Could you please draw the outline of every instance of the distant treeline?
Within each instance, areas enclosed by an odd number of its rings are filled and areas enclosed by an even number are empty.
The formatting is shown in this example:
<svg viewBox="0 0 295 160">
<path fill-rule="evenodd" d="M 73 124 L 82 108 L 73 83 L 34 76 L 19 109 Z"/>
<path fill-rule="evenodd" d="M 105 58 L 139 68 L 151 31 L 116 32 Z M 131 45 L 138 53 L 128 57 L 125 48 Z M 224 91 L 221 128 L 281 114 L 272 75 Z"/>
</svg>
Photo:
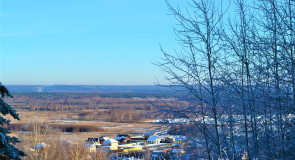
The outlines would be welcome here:
<svg viewBox="0 0 295 160">
<path fill-rule="evenodd" d="M 75 92 L 77 93 L 69 92 L 25 92 L 12 92 L 12 95 L 16 97 L 23 96 L 27 96 L 42 97 L 46 97 L 50 96 L 54 97 L 57 96 L 60 98 L 65 97 L 65 98 L 69 96 L 73 97 L 77 97 L 81 98 L 82 97 L 86 98 L 97 97 L 97 96 L 103 98 L 146 98 L 150 97 L 161 98 L 167 98 L 172 97 L 176 98 L 181 97 L 181 93 L 172 92 L 166 93 L 139 93 L 141 92 L 135 93 L 126 92 L 116 93 L 83 93 Z"/>
<path fill-rule="evenodd" d="M 174 91 L 167 87 L 162 87 L 154 85 L 143 85 L 129 86 L 109 85 L 7 85 L 7 87 L 10 91 L 11 92 L 73 92 L 94 93 L 170 93 Z"/>
<path fill-rule="evenodd" d="M 185 101 L 178 100 L 178 98 L 173 97 L 173 94 L 155 93 L 66 93 L 62 92 L 56 93 L 38 93 L 11 93 L 15 98 L 8 98 L 7 101 L 10 104 L 16 109 L 20 110 L 33 111 L 49 111 L 60 112 L 66 114 L 68 114 L 67 118 L 83 120 L 99 120 L 117 122 L 131 122 L 143 120 L 146 118 L 142 115 L 145 115 L 149 112 L 154 112 L 154 105 L 165 105 L 169 104 L 176 107 L 182 105 L 187 105 Z"/>
</svg>

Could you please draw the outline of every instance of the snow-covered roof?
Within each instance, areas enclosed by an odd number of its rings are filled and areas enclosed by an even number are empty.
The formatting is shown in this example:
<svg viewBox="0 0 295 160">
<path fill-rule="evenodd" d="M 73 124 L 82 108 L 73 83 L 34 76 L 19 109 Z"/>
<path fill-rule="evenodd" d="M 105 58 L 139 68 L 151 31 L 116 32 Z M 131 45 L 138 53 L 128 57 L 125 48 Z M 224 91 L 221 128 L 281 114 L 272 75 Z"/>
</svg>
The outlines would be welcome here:
<svg viewBox="0 0 295 160">
<path fill-rule="evenodd" d="M 99 140 L 107 140 L 111 138 L 105 137 L 100 137 Z"/>
<path fill-rule="evenodd" d="M 129 136 L 127 135 L 126 135 L 118 134 L 115 139 L 118 140 L 125 139 Z"/>
<path fill-rule="evenodd" d="M 154 141 L 159 137 L 157 136 L 151 136 L 146 140 L 149 141 Z"/>
<path fill-rule="evenodd" d="M 104 140 L 103 144 L 109 144 L 114 143 L 118 143 L 118 141 L 114 139 L 109 139 L 105 141 Z"/>
</svg>

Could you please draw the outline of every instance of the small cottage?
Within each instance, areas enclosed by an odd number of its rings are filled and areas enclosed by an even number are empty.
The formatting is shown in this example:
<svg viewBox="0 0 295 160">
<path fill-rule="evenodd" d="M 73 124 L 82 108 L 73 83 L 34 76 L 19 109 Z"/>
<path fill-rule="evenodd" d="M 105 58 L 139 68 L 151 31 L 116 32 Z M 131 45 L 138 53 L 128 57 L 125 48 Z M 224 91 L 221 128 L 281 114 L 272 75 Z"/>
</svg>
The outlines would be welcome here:
<svg viewBox="0 0 295 160">
<path fill-rule="evenodd" d="M 157 132 L 153 131 L 149 131 L 149 132 L 144 133 L 144 138 L 147 139 L 151 136 L 157 136 Z"/>
<path fill-rule="evenodd" d="M 132 138 L 128 135 L 124 134 L 118 134 L 115 139 L 121 143 L 129 143 L 131 139 Z"/>
<path fill-rule="evenodd" d="M 157 136 L 151 136 L 147 139 L 147 143 L 150 144 L 160 144 L 161 139 Z"/>
<path fill-rule="evenodd" d="M 118 141 L 114 139 L 109 139 L 107 140 L 102 143 L 102 147 L 109 147 L 110 150 L 118 150 Z"/>
</svg>

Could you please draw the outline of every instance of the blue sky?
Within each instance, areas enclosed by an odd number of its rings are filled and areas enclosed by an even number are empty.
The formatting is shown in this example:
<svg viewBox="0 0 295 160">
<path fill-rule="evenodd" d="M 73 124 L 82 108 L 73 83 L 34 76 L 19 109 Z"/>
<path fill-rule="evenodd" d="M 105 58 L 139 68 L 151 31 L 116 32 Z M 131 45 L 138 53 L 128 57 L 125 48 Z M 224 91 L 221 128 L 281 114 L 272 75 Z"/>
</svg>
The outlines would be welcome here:
<svg viewBox="0 0 295 160">
<path fill-rule="evenodd" d="M 99 84 L 129 85 L 152 84 L 155 82 L 155 76 L 164 83 L 163 78 L 163 72 L 156 66 L 151 63 L 160 61 L 162 54 L 159 47 L 159 43 L 170 52 L 177 44 L 173 29 L 176 22 L 173 17 L 168 15 L 168 10 L 164 0 L 52 0 L 0 0 L 0 81 L 4 84 Z M 183 1 L 177 0 L 173 0 L 172 3 L 186 3 Z"/>
</svg>

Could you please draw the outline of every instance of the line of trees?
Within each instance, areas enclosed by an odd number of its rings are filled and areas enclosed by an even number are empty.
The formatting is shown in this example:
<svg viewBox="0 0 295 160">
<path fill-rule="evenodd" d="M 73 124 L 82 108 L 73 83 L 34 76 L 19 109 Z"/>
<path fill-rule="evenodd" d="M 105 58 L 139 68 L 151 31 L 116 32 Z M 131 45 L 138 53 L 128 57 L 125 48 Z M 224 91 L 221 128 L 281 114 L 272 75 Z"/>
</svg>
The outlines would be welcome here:
<svg viewBox="0 0 295 160">
<path fill-rule="evenodd" d="M 188 9 L 184 11 L 167 3 L 170 12 L 178 22 L 175 31 L 182 49 L 172 54 L 162 49 L 164 55 L 163 61 L 157 64 L 167 73 L 167 79 L 175 90 L 187 93 L 184 99 L 190 102 L 190 106 L 172 107 L 168 104 L 163 106 L 157 106 L 163 119 L 184 119 L 179 123 L 169 123 L 168 125 L 179 128 L 182 134 L 188 136 L 187 149 L 191 156 L 199 158 L 214 159 L 239 159 L 243 150 L 249 154 L 249 158 L 270 159 L 295 159 L 295 139 L 295 50 L 295 0 L 262 0 L 254 1 L 240 0 L 226 1 L 204 0 L 190 0 Z"/>
</svg>

